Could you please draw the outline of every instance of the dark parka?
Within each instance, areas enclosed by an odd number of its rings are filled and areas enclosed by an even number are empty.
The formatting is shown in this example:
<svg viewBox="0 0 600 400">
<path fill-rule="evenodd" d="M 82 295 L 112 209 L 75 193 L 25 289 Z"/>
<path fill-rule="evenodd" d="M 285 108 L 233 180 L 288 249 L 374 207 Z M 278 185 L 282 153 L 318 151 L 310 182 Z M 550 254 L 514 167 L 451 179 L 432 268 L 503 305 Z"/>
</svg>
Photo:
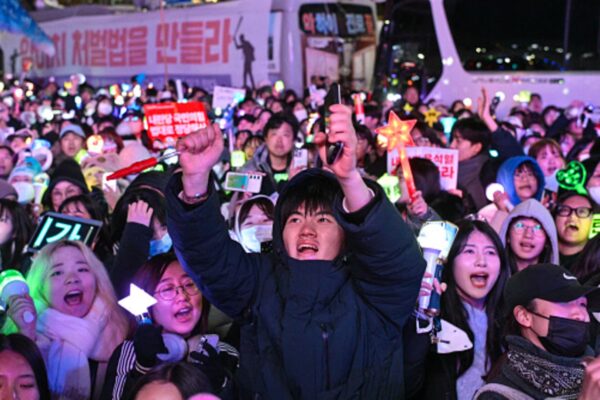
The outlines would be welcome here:
<svg viewBox="0 0 600 400">
<path fill-rule="evenodd" d="M 376 197 L 361 210 L 351 214 L 343 212 L 341 191 L 333 206 L 337 221 L 344 230 L 346 251 L 333 261 L 301 261 L 290 258 L 284 250 L 282 238 L 281 204 L 286 201 L 286 189 L 282 193 L 275 211 L 274 234 L 274 255 L 246 254 L 238 244 L 229 239 L 226 226 L 220 214 L 217 196 L 211 191 L 206 201 L 192 206 L 184 204 L 177 198 L 182 188 L 180 175 L 175 175 L 167 188 L 168 228 L 180 261 L 212 304 L 242 323 L 241 334 L 240 382 L 246 399 L 400 399 L 404 397 L 402 328 L 414 307 L 425 265 L 413 234 L 378 185 L 368 182 Z M 298 174 L 288 185 L 305 185 L 307 179 L 319 178 L 327 184 L 339 186 L 333 175 L 315 169 Z"/>
</svg>

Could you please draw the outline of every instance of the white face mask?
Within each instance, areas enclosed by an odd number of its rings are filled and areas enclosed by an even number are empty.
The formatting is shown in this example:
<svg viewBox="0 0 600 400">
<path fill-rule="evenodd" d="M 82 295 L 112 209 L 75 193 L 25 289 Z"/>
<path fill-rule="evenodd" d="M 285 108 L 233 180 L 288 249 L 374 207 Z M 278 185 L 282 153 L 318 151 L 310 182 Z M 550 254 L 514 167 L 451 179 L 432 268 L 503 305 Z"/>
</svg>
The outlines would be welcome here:
<svg viewBox="0 0 600 400">
<path fill-rule="evenodd" d="M 596 204 L 600 204 L 600 186 L 597 186 L 593 187 L 587 188 L 589 196 L 593 199 Z"/>
<path fill-rule="evenodd" d="M 545 188 L 551 191 L 556 192 L 558 191 L 558 182 L 556 178 L 556 172 L 559 170 L 556 170 L 553 174 L 545 177 Z"/>
<path fill-rule="evenodd" d="M 25 204 L 30 202 L 34 199 L 35 195 L 35 191 L 34 187 L 32 183 L 24 182 L 16 182 L 12 184 L 18 195 L 18 199 L 17 201 L 21 204 Z"/>
<path fill-rule="evenodd" d="M 98 106 L 97 110 L 98 114 L 105 115 L 109 115 L 112 113 L 113 109 L 113 105 L 107 102 L 101 102 Z"/>
<path fill-rule="evenodd" d="M 271 241 L 272 239 L 272 223 L 266 223 L 268 224 L 255 225 L 250 227 L 242 228 L 240 232 L 240 242 L 245 249 L 249 252 L 260 253 L 261 249 L 261 243 Z"/>
<path fill-rule="evenodd" d="M 299 122 L 301 122 L 308 118 L 308 115 L 306 110 L 302 109 L 292 112 L 298 121 Z"/>
</svg>

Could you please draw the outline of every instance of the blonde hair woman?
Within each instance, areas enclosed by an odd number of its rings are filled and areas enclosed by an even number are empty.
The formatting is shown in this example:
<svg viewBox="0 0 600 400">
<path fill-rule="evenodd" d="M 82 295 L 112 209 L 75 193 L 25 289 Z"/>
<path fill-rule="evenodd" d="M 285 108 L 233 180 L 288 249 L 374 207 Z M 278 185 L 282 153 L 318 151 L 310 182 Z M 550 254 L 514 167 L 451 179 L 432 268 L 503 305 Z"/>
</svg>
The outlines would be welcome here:
<svg viewBox="0 0 600 400">
<path fill-rule="evenodd" d="M 48 370 L 49 382 L 53 398 L 84 399 L 99 398 L 108 361 L 113 351 L 127 336 L 129 323 L 124 311 L 118 306 L 115 294 L 104 266 L 86 245 L 74 241 L 62 241 L 45 246 L 36 257 L 26 279 L 30 289 L 30 295 L 10 298 L 10 316 L 20 332 L 34 339 L 44 356 Z M 30 315 L 37 317 L 31 321 Z"/>
</svg>

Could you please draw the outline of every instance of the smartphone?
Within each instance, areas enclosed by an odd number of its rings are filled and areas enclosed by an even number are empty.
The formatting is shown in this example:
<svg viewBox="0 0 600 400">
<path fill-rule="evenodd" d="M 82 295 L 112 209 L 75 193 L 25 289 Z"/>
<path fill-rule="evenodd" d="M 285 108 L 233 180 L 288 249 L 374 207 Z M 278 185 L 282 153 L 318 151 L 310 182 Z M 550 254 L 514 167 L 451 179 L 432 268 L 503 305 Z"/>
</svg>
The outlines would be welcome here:
<svg viewBox="0 0 600 400">
<path fill-rule="evenodd" d="M 328 135 L 329 133 L 330 117 L 331 113 L 329 107 L 334 104 L 341 104 L 341 86 L 337 83 L 333 83 L 330 88 L 330 89 L 325 98 L 325 99 L 321 116 L 321 131 Z M 328 145 L 327 152 L 327 163 L 331 165 L 334 163 L 341 153 L 343 148 L 343 142 L 336 142 Z"/>
<path fill-rule="evenodd" d="M 306 149 L 300 148 L 302 149 L 296 149 L 294 150 L 293 159 L 293 166 L 296 168 L 307 168 L 308 164 L 308 150 Z"/>
<path fill-rule="evenodd" d="M 255 193 L 259 193 L 261 188 L 263 175 L 256 173 L 246 173 L 228 172 L 225 179 L 224 186 L 225 189 L 231 191 L 237 191 Z"/>
<path fill-rule="evenodd" d="M 497 107 L 501 101 L 501 100 L 500 96 L 496 95 L 492 100 L 490 105 L 489 108 L 490 115 L 494 116 L 496 111 Z"/>
</svg>

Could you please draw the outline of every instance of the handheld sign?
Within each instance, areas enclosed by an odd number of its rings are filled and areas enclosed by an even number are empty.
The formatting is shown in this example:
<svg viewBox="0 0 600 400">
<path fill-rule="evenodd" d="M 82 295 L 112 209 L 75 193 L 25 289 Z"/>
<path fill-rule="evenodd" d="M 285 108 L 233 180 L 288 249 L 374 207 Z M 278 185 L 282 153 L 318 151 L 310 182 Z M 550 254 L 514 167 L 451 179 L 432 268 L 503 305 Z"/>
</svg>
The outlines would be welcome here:
<svg viewBox="0 0 600 400">
<path fill-rule="evenodd" d="M 589 235 L 589 239 L 591 239 L 600 233 L 600 214 L 596 213 L 597 214 L 593 214 L 592 224 L 591 225 Z"/>
<path fill-rule="evenodd" d="M 238 191 L 255 193 L 259 193 L 261 188 L 262 181 L 263 175 L 256 173 L 244 173 L 228 172 L 224 184 L 224 189 L 231 191 Z"/>
<path fill-rule="evenodd" d="M 144 110 L 148 127 L 148 136 L 152 142 L 159 141 L 164 145 L 168 146 L 174 146 L 178 138 L 206 127 L 209 122 L 203 103 L 199 102 L 188 102 L 186 103 L 168 103 L 150 104 L 144 105 Z"/>
<path fill-rule="evenodd" d="M 34 252 L 38 251 L 48 244 L 62 240 L 82 241 L 86 246 L 91 246 L 96 238 L 102 226 L 102 222 L 96 220 L 79 218 L 53 212 L 47 212 L 43 217 L 41 222 L 34 233 L 28 247 L 29 251 Z"/>
</svg>

